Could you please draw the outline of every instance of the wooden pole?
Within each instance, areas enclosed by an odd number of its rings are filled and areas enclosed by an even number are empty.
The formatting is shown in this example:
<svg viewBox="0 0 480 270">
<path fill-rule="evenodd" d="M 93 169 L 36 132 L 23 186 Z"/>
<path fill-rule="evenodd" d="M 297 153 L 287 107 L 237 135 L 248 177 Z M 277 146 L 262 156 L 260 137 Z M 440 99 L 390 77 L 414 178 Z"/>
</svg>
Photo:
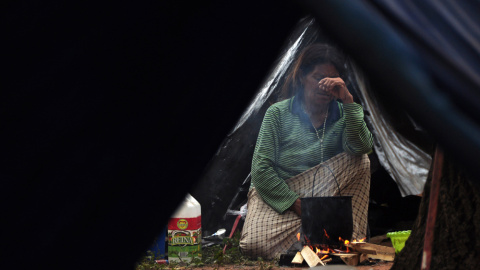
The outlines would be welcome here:
<svg viewBox="0 0 480 270">
<path fill-rule="evenodd" d="M 231 231 L 229 237 L 229 238 L 233 238 L 232 237 L 235 231 L 241 217 L 241 215 L 239 215 L 237 216 Z M 223 254 L 225 254 L 227 248 L 227 244 L 226 243 L 223 249 Z"/>
<path fill-rule="evenodd" d="M 434 236 L 434 230 L 437 213 L 437 209 L 438 199 L 440 187 L 440 182 L 442 174 L 443 162 L 444 158 L 442 150 L 437 145 L 434 158 L 432 177 L 430 192 L 428 211 L 426 223 L 426 230 L 425 235 L 422 261 L 421 270 L 428 270 L 430 269 L 432 253 Z"/>
</svg>

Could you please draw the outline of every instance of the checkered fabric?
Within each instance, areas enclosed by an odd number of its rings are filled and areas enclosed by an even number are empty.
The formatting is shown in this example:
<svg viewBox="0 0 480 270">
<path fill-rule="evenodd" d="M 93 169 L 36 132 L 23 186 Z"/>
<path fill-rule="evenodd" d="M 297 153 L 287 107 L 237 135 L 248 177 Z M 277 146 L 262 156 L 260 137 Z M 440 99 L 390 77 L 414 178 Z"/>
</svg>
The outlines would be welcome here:
<svg viewBox="0 0 480 270">
<path fill-rule="evenodd" d="M 325 162 L 285 181 L 289 187 L 301 197 L 312 197 L 312 189 L 314 197 L 335 196 L 352 196 L 352 207 L 353 229 L 352 239 L 361 239 L 366 237 L 370 183 L 370 162 L 367 155 L 355 156 L 344 152 L 333 157 Z M 277 213 L 261 199 L 256 190 L 252 188 L 248 193 L 247 214 L 240 241 L 240 248 L 244 254 L 253 258 L 273 259 L 286 251 L 297 241 L 296 234 L 301 230 L 301 219 L 297 214 L 289 210 L 282 214 Z"/>
</svg>

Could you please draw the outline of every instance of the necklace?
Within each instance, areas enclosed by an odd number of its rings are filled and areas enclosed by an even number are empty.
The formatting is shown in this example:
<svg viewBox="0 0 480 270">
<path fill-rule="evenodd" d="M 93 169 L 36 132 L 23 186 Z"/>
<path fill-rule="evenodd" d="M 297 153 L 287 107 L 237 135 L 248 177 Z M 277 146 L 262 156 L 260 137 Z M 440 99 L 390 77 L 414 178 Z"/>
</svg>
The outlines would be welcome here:
<svg viewBox="0 0 480 270">
<path fill-rule="evenodd" d="M 314 128 L 316 135 L 320 142 L 321 158 L 321 162 L 319 163 L 323 163 L 323 146 L 324 138 L 326 127 L 326 121 L 328 117 L 328 106 L 327 109 L 323 125 L 322 134 L 322 138 L 319 137 L 318 131 L 315 127 L 310 117 L 309 118 L 313 128 Z"/>
</svg>

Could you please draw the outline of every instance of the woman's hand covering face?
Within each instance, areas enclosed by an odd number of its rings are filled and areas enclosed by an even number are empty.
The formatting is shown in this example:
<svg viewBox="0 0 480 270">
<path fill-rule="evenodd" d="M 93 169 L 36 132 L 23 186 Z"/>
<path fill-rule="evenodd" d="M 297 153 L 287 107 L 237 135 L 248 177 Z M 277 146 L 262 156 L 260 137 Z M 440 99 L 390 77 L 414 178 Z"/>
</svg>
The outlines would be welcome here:
<svg viewBox="0 0 480 270">
<path fill-rule="evenodd" d="M 331 95 L 336 99 L 340 99 L 345 103 L 349 103 L 353 102 L 353 97 L 348 90 L 344 81 L 339 77 L 332 77 L 334 78 L 326 77 L 328 78 L 323 78 L 318 84 L 319 88 Z"/>
</svg>

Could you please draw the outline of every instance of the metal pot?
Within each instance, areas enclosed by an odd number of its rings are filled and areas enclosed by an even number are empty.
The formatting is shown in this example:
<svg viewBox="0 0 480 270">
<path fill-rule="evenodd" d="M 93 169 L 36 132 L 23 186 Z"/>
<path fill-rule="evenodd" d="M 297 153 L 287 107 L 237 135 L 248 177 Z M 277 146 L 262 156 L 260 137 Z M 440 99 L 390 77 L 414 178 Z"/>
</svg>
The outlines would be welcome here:
<svg viewBox="0 0 480 270">
<path fill-rule="evenodd" d="M 351 240 L 353 229 L 352 206 L 352 196 L 335 196 L 331 197 L 313 197 L 301 198 L 301 208 L 302 214 L 301 218 L 302 222 L 302 231 L 310 242 L 310 244 L 323 244 L 331 246 L 337 246 L 340 244 L 339 237 L 345 240 Z"/>
</svg>

